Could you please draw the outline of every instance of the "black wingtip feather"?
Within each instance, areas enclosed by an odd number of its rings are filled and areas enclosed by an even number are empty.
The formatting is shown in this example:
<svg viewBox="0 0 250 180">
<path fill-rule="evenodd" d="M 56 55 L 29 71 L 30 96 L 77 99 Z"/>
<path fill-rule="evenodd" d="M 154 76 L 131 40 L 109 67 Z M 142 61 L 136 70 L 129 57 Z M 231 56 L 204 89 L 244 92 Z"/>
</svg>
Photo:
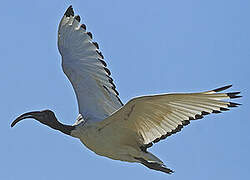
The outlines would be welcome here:
<svg viewBox="0 0 250 180">
<path fill-rule="evenodd" d="M 111 73 L 109 69 L 105 67 L 104 66 L 104 70 L 108 73 L 106 74 L 111 75 Z"/>
<path fill-rule="evenodd" d="M 153 145 L 152 141 L 151 143 L 150 143 L 146 145 L 146 149 L 152 147 Z"/>
<path fill-rule="evenodd" d="M 190 122 L 189 120 L 185 120 L 183 121 L 182 122 L 183 126 L 185 126 L 191 123 Z"/>
<path fill-rule="evenodd" d="M 114 88 L 116 87 L 112 87 L 112 88 L 117 96 L 119 96 L 119 92 Z"/>
<path fill-rule="evenodd" d="M 104 57 L 100 51 L 96 50 L 97 54 L 102 58 L 100 59 L 104 59 Z"/>
<path fill-rule="evenodd" d="M 232 85 L 228 85 L 223 87 L 222 87 L 212 90 L 213 91 L 218 92 L 223 91 L 231 87 L 232 87 Z"/>
<path fill-rule="evenodd" d="M 221 111 L 215 110 L 213 110 L 212 113 L 219 114 L 217 113 L 221 113 Z"/>
<path fill-rule="evenodd" d="M 91 32 L 87 32 L 87 33 L 92 40 L 93 36 Z"/>
<path fill-rule="evenodd" d="M 93 46 L 94 44 L 96 48 L 99 49 L 99 46 L 97 42 L 93 42 Z"/>
<path fill-rule="evenodd" d="M 242 105 L 242 104 L 231 102 L 230 101 L 228 107 L 237 107 L 241 105 Z"/>
<path fill-rule="evenodd" d="M 224 108 L 222 107 L 221 106 L 220 111 L 229 111 L 229 109 L 228 108 Z"/>
<path fill-rule="evenodd" d="M 178 125 L 177 128 L 171 131 L 171 134 L 174 134 L 180 131 L 182 131 L 180 130 L 184 127 L 182 125 Z"/>
<path fill-rule="evenodd" d="M 156 138 L 153 142 L 156 143 L 160 141 L 161 139 L 160 138 Z"/>
<path fill-rule="evenodd" d="M 104 67 L 107 67 L 107 65 L 105 61 L 101 59 L 98 58 L 98 60 L 102 63 Z"/>
<path fill-rule="evenodd" d="M 77 15 L 76 17 L 75 15 L 75 18 L 79 23 L 81 19 L 79 15 Z"/>
<path fill-rule="evenodd" d="M 85 31 L 86 29 L 86 25 L 85 24 L 81 24 L 81 26 Z"/>
<path fill-rule="evenodd" d="M 191 117 L 189 117 L 189 120 L 195 120 L 195 118 Z"/>
<path fill-rule="evenodd" d="M 237 95 L 241 93 L 239 92 L 230 92 L 232 93 L 227 93 L 227 97 L 228 95 L 231 99 L 235 98 L 239 98 L 243 96 L 239 96 Z"/>
<path fill-rule="evenodd" d="M 203 115 L 196 114 L 195 117 L 195 119 L 202 119 L 203 117 Z"/>
<path fill-rule="evenodd" d="M 71 4 L 66 11 L 65 14 L 66 17 L 74 16 L 74 12 Z"/>
<path fill-rule="evenodd" d="M 203 111 L 200 113 L 203 115 L 207 115 L 211 113 L 204 111 Z"/>
</svg>

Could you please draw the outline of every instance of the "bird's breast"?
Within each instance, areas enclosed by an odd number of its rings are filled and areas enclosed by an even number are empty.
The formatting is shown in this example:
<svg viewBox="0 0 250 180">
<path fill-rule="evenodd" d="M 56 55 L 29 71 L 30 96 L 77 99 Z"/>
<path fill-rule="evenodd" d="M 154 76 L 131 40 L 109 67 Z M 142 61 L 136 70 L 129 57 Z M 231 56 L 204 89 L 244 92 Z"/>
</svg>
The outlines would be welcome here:
<svg viewBox="0 0 250 180">
<path fill-rule="evenodd" d="M 100 155 L 106 154 L 106 152 L 110 152 L 115 142 L 113 137 L 112 134 L 109 133 L 100 129 L 97 125 L 93 124 L 86 124 L 88 125 L 78 127 L 72 132 L 72 136 L 79 138 L 84 145 L 96 153 Z"/>
<path fill-rule="evenodd" d="M 128 148 L 138 148 L 137 141 L 136 143 L 136 138 L 133 136 L 135 135 L 130 132 L 123 132 L 121 129 L 109 127 L 101 128 L 96 124 L 89 124 L 82 127 L 77 127 L 75 131 L 74 129 L 73 136 L 79 138 L 81 141 L 85 146 L 99 155 L 108 157 L 113 159 L 117 159 L 129 161 L 128 160 L 126 156 L 124 159 L 121 159 L 121 154 L 124 155 Z"/>
</svg>

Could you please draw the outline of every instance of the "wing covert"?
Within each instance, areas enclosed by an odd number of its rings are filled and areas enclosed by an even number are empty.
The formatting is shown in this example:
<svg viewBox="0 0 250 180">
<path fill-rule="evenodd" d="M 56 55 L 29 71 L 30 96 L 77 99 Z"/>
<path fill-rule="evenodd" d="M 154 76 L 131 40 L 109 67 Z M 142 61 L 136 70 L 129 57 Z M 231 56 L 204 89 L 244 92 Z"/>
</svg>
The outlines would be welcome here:
<svg viewBox="0 0 250 180">
<path fill-rule="evenodd" d="M 92 34 L 86 31 L 86 27 L 84 24 L 80 24 L 80 16 L 74 14 L 72 6 L 70 6 L 65 13 L 59 25 L 58 36 L 58 48 L 60 53 L 62 57 L 62 64 L 63 70 L 66 75 L 70 81 L 75 91 L 78 102 L 79 111 L 85 119 L 96 121 L 100 121 L 106 118 L 123 105 L 121 101 L 118 96 L 119 95 L 115 88 L 113 80 L 110 76 L 110 72 L 107 68 L 102 54 L 99 50 L 99 46 L 96 42 L 92 42 Z"/>
</svg>

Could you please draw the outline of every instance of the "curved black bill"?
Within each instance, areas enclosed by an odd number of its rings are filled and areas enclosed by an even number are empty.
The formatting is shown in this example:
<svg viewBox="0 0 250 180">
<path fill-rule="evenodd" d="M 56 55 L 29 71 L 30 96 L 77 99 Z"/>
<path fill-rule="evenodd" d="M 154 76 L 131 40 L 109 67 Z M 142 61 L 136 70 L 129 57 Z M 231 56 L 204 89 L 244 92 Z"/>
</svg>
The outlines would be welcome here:
<svg viewBox="0 0 250 180">
<path fill-rule="evenodd" d="M 15 124 L 24 119 L 31 118 L 37 119 L 37 117 L 42 113 L 39 111 L 33 111 L 35 112 L 31 112 L 25 113 L 21 115 L 17 118 L 11 123 L 11 127 L 15 126 Z"/>
</svg>

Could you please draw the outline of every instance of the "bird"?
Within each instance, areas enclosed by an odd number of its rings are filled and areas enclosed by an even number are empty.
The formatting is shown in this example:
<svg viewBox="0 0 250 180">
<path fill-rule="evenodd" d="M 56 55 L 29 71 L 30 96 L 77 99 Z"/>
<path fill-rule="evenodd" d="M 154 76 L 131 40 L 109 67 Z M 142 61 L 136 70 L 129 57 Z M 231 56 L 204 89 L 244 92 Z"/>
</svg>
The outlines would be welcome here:
<svg viewBox="0 0 250 180">
<path fill-rule="evenodd" d="M 171 93 L 141 96 L 133 98 L 125 104 L 122 103 L 115 85 L 103 56 L 99 48 L 98 43 L 93 41 L 92 33 L 87 31 L 86 25 L 80 23 L 81 19 L 79 15 L 75 15 L 72 5 L 70 5 L 64 14 L 60 22 L 58 30 L 58 49 L 62 58 L 62 65 L 63 71 L 72 85 L 77 98 L 79 114 L 74 125 L 66 125 L 59 122 L 53 111 L 49 110 L 34 111 L 25 113 L 16 118 L 11 124 L 11 128 L 24 119 L 34 119 L 41 123 L 72 137 L 77 138 L 88 148 L 98 155 L 107 157 L 116 160 L 135 163 L 139 163 L 150 169 L 169 174 L 175 172 L 166 166 L 163 161 L 148 150 L 154 144 L 180 131 L 191 122 L 200 119 L 209 114 L 227 111 L 231 108 L 242 105 L 228 100 L 242 97 L 239 92 L 232 92 L 222 93 L 233 85 L 229 85 L 211 90 L 195 93 Z"/>
</svg>

